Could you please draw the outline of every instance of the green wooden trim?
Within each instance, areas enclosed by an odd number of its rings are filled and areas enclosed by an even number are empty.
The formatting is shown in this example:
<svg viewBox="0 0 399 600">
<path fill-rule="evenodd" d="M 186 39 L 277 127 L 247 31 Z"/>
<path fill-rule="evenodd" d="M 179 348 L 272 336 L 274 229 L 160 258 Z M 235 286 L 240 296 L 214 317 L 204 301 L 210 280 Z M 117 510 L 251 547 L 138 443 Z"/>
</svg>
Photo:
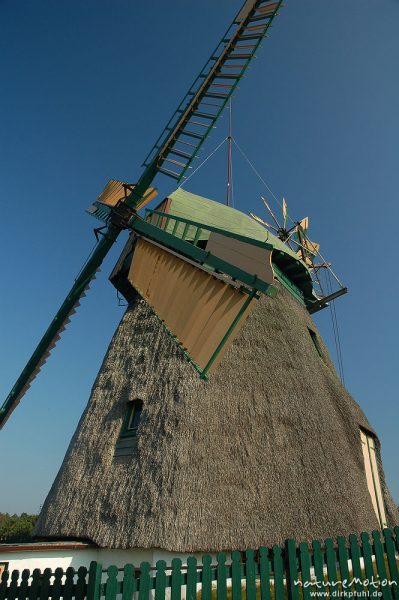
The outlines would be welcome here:
<svg viewBox="0 0 399 600">
<path fill-rule="evenodd" d="M 133 564 L 125 564 L 123 573 L 122 594 L 122 600 L 132 600 L 133 596 L 137 591 L 137 581 L 135 577 L 135 569 Z M 157 574 L 158 577 L 158 571 Z M 90 598 L 87 599 L 90 600 Z"/>
<path fill-rule="evenodd" d="M 363 558 L 364 562 L 364 566 L 366 577 L 370 582 L 373 579 L 374 575 L 372 557 L 372 553 L 369 541 L 369 534 L 365 532 L 361 532 L 361 538 L 362 546 L 361 544 Z M 369 586 L 369 590 L 370 596 L 375 598 L 378 597 L 378 590 L 373 586 Z"/>
<path fill-rule="evenodd" d="M 282 547 L 275 545 L 272 550 L 273 556 L 274 587 L 275 596 L 275 600 L 284 600 L 284 570 L 282 554 Z"/>
<path fill-rule="evenodd" d="M 344 537 L 340 536 L 337 540 L 338 548 L 338 559 L 340 571 L 340 578 L 342 582 L 342 592 L 344 598 L 352 597 L 351 591 L 349 587 L 350 577 L 348 563 L 348 552 L 346 546 L 346 541 Z"/>
<path fill-rule="evenodd" d="M 298 572 L 298 564 L 297 559 L 296 542 L 292 539 L 287 540 L 285 545 L 287 572 L 287 584 L 288 600 L 299 600 L 299 590 L 298 585 L 295 585 L 295 581 L 298 581 L 299 577 Z"/>
<path fill-rule="evenodd" d="M 392 530 L 385 528 L 383 531 L 387 556 L 387 560 L 390 574 L 390 580 L 396 582 L 396 586 L 393 586 L 392 591 L 395 600 L 399 600 L 399 573 L 398 564 L 396 559 L 396 555 L 394 542 L 393 537 Z"/>
<path fill-rule="evenodd" d="M 231 555 L 232 561 L 231 565 L 232 577 L 232 600 L 242 600 L 242 587 L 241 583 L 243 576 L 242 566 L 241 561 L 241 553 L 238 551 L 233 551 Z"/>
<path fill-rule="evenodd" d="M 226 554 L 222 552 L 218 553 L 216 558 L 217 562 L 217 600 L 227 600 L 227 577 L 226 558 Z"/>
<path fill-rule="evenodd" d="M 388 579 L 386 569 L 384 551 L 380 536 L 380 531 L 373 531 L 372 534 L 373 546 L 375 558 L 377 569 L 378 577 L 380 581 L 386 583 Z M 381 585 L 380 590 L 383 600 L 392 600 L 392 597 L 390 589 L 387 585 Z"/>
<path fill-rule="evenodd" d="M 180 253 L 207 268 L 211 267 L 214 270 L 220 271 L 241 282 L 252 288 L 272 297 L 275 297 L 277 293 L 276 287 L 263 281 L 256 276 L 250 274 L 227 262 L 222 260 L 208 252 L 197 247 L 191 243 L 183 240 L 143 220 L 137 216 L 133 216 L 128 225 L 132 230 L 169 248 Z"/>
<path fill-rule="evenodd" d="M 202 557 L 202 561 L 201 584 L 202 582 L 201 591 L 201 600 L 212 600 L 212 559 L 210 555 L 205 555 Z"/>
<path fill-rule="evenodd" d="M 301 291 L 283 272 L 273 261 L 273 268 L 276 279 L 289 291 L 294 298 L 304 306 L 306 306 L 303 293 Z"/>
<path fill-rule="evenodd" d="M 311 565 L 309 553 L 309 548 L 307 543 L 301 543 L 299 547 L 300 568 L 301 572 L 302 590 L 303 600 L 311 600 L 311 585 L 308 585 L 312 582 L 311 575 Z"/>
<path fill-rule="evenodd" d="M 206 377 L 209 370 L 226 344 L 229 338 L 241 319 L 251 302 L 255 298 L 256 294 L 255 290 L 253 290 L 239 311 L 225 334 L 206 365 L 203 370 L 201 374 L 202 378 Z"/>
<path fill-rule="evenodd" d="M 221 228 L 205 224 L 172 214 L 150 209 L 146 209 L 146 213 L 151 216 L 152 214 L 159 215 L 166 218 L 169 221 L 175 221 L 180 222 L 204 231 L 208 231 L 218 233 L 227 237 L 255 246 L 272 251 L 275 247 L 268 242 L 258 240 L 232 232 L 228 230 Z"/>
<path fill-rule="evenodd" d="M 363 586 L 361 582 L 362 578 L 362 575 L 360 550 L 357 537 L 357 536 L 353 534 L 349 536 L 349 552 L 352 563 L 353 578 L 355 579 L 354 585 L 356 593 L 360 595 L 363 590 Z"/>
<path fill-rule="evenodd" d="M 100 600 L 100 588 L 102 572 L 102 564 L 95 561 L 90 562 L 87 592 L 87 600 Z"/>
</svg>

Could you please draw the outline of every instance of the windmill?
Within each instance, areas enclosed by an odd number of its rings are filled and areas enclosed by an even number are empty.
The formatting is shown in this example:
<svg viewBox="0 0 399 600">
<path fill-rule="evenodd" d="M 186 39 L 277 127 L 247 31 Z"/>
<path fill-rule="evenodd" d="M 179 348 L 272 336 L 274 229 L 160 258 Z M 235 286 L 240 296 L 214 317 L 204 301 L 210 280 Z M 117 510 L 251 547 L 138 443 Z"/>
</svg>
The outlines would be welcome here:
<svg viewBox="0 0 399 600">
<path fill-rule="evenodd" d="M 327 305 L 333 294 L 322 298 L 314 291 L 305 222 L 298 222 L 295 232 L 286 231 L 286 220 L 274 235 L 258 221 L 235 209 L 178 188 L 153 209 L 147 207 L 156 194 L 154 179 L 160 174 L 181 183 L 247 69 L 281 7 L 281 1 L 247 0 L 145 159 L 143 173 L 134 184 L 111 179 L 88 211 L 103 223 L 96 231 L 98 243 L 0 410 L 0 422 L 3 426 L 43 365 L 120 232 L 127 229 L 130 237 L 109 279 L 130 304 L 109 347 L 89 401 L 40 516 L 36 532 L 43 537 L 69 537 L 89 539 L 104 548 L 162 549 L 175 553 L 270 545 L 291 537 L 303 539 L 351 533 L 392 523 L 396 515 L 378 460 L 379 441 L 362 411 L 342 386 L 310 315 Z M 305 256 L 286 244 L 295 237 Z M 312 502 L 318 489 L 328 490 Z"/>
</svg>

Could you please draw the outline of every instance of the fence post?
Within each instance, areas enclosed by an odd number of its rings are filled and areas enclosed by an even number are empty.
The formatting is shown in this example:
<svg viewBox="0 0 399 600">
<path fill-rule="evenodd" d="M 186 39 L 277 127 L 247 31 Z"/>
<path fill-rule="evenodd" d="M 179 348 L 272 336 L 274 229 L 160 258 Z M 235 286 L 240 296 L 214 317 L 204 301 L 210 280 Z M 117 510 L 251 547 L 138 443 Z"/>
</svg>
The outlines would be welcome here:
<svg viewBox="0 0 399 600">
<path fill-rule="evenodd" d="M 88 581 L 87 594 L 87 600 L 100 600 L 100 589 L 102 574 L 102 564 L 95 561 L 91 561 L 89 569 Z"/>
<path fill-rule="evenodd" d="M 296 547 L 296 542 L 292 539 L 288 539 L 285 544 L 285 556 L 287 585 L 288 599 L 291 600 L 299 600 L 299 595 L 298 584 L 295 585 L 295 581 L 298 581 L 298 569 Z"/>
</svg>

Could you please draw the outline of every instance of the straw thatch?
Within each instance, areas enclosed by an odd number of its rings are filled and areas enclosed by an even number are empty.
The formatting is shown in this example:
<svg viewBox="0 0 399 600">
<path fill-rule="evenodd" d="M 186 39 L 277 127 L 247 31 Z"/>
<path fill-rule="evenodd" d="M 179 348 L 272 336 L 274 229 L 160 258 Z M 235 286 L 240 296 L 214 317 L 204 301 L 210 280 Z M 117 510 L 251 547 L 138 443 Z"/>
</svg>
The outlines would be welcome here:
<svg viewBox="0 0 399 600">
<path fill-rule="evenodd" d="M 87 538 L 101 546 L 118 548 L 141 547 L 186 552 L 255 547 L 279 543 L 290 537 L 302 540 L 369 531 L 378 527 L 366 482 L 358 426 L 371 430 L 369 423 L 359 407 L 340 383 L 324 345 L 321 341 L 322 359 L 318 354 L 310 337 L 308 327 L 316 329 L 305 309 L 281 288 L 277 299 L 262 297 L 242 330 L 209 382 L 203 382 L 147 304 L 138 297 L 128 309 L 111 343 L 86 408 L 57 477 L 45 502 L 36 531 L 39 536 L 69 536 Z M 125 458 L 115 457 L 115 448 L 128 401 L 138 397 L 145 402 L 135 455 Z M 398 515 L 388 491 L 383 489 L 391 526 Z"/>
</svg>

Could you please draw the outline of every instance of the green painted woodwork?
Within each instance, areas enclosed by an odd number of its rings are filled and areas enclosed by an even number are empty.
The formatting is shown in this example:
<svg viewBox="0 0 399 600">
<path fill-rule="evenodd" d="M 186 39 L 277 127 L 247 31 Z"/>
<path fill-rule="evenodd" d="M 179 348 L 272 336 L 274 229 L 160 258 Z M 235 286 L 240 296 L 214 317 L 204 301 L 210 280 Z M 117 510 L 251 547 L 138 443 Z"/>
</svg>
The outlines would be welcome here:
<svg viewBox="0 0 399 600">
<path fill-rule="evenodd" d="M 273 558 L 274 585 L 275 600 L 284 600 L 284 593 L 285 589 L 284 582 L 284 567 L 282 553 L 282 548 L 276 545 L 272 548 Z"/>
<path fill-rule="evenodd" d="M 369 534 L 364 531 L 361 535 L 361 547 L 364 564 L 364 569 L 366 577 L 370 582 L 373 578 L 374 574 L 372 558 L 372 550 L 370 546 L 369 539 Z M 378 597 L 378 591 L 372 586 L 369 587 L 370 597 Z"/>
<path fill-rule="evenodd" d="M 361 594 L 363 590 L 363 587 L 360 581 L 362 580 L 361 558 L 360 549 L 356 535 L 353 534 L 349 536 L 349 556 L 351 560 L 352 564 L 352 575 L 355 580 L 354 586 L 356 593 Z"/>
<path fill-rule="evenodd" d="M 182 560 L 177 558 L 172 560 L 172 564 L 171 587 L 171 600 L 181 600 L 182 590 L 181 591 L 182 585 L 182 574 L 181 570 L 182 566 Z"/>
<path fill-rule="evenodd" d="M 340 578 L 342 582 L 347 582 L 342 584 L 342 591 L 345 597 L 350 597 L 351 591 L 349 587 L 349 583 L 351 579 L 349 571 L 348 560 L 349 560 L 348 553 L 346 546 L 346 541 L 344 537 L 340 536 L 337 540 L 338 548 L 338 557 L 340 573 Z"/>
<path fill-rule="evenodd" d="M 213 578 L 212 569 L 212 557 L 209 555 L 204 555 L 202 558 L 201 586 L 201 600 L 212 600 L 212 582 Z"/>
<path fill-rule="evenodd" d="M 302 592 L 303 600 L 311 600 L 311 586 L 306 584 L 311 584 L 311 564 L 310 557 L 309 548 L 307 543 L 301 543 L 299 547 L 299 552 L 300 566 L 302 586 Z"/>
<path fill-rule="evenodd" d="M 337 584 L 338 580 L 337 571 L 336 567 L 337 561 L 336 553 L 335 553 L 333 540 L 329 538 L 325 541 L 325 545 L 327 565 L 327 573 L 328 579 L 330 586 L 330 598 L 337 598 L 339 595 L 339 588 Z"/>
<path fill-rule="evenodd" d="M 274 286 L 263 281 L 257 277 L 242 270 L 227 262 L 222 260 L 208 252 L 157 227 L 143 220 L 139 216 L 134 216 L 130 221 L 129 225 L 133 231 L 142 235 L 147 238 L 157 242 L 199 263 L 210 271 L 218 271 L 222 272 L 252 288 L 273 297 L 278 293 Z"/>
<path fill-rule="evenodd" d="M 232 600 L 242 600 L 242 588 L 243 570 L 241 560 L 241 553 L 238 551 L 234 551 L 231 556 L 232 560 L 231 567 L 232 591 Z"/>
<path fill-rule="evenodd" d="M 156 564 L 155 592 L 155 600 L 165 600 L 165 592 L 167 585 L 166 567 L 167 567 L 166 561 L 162 560 L 158 560 Z M 132 596 L 130 598 L 125 600 L 131 600 Z"/>
<path fill-rule="evenodd" d="M 152 587 L 152 581 L 150 575 L 151 566 L 147 561 L 140 563 L 140 574 L 138 588 L 139 592 L 138 596 L 138 600 L 149 600 L 150 594 Z"/>
<path fill-rule="evenodd" d="M 392 530 L 388 529 L 384 529 L 383 532 L 384 539 L 388 565 L 389 569 L 389 579 L 398 582 L 398 585 L 393 587 L 392 592 L 395 600 L 399 600 L 399 572 L 397 560 L 396 561 L 395 547 Z"/>
<path fill-rule="evenodd" d="M 202 379 L 206 377 L 210 369 L 220 353 L 223 349 L 234 330 L 243 316 L 245 312 L 256 295 L 256 291 L 253 290 L 243 305 L 228 329 L 225 334 L 223 338 L 203 370 L 201 375 Z"/>
<path fill-rule="evenodd" d="M 187 579 L 186 596 L 186 600 L 196 600 L 197 586 L 197 559 L 194 557 L 189 557 L 187 560 Z"/>
<path fill-rule="evenodd" d="M 100 600 L 100 590 L 102 574 L 102 564 L 96 561 L 92 561 L 89 568 L 88 579 L 87 596 L 92 600 Z M 127 598 L 123 598 L 123 600 L 127 600 Z"/>
<path fill-rule="evenodd" d="M 216 558 L 217 562 L 217 600 L 227 600 L 227 578 L 226 557 L 226 553 L 218 553 Z"/>
<path fill-rule="evenodd" d="M 285 546 L 285 551 L 287 559 L 287 582 L 288 600 L 299 600 L 299 590 L 298 585 L 295 585 L 295 581 L 299 579 L 296 543 L 294 539 L 288 539 Z"/>
<path fill-rule="evenodd" d="M 252 550 L 247 550 L 245 554 L 245 570 L 246 592 L 246 600 L 256 600 L 256 575 L 255 552 Z"/>
<path fill-rule="evenodd" d="M 387 573 L 385 561 L 385 557 L 384 550 L 383 546 L 381 542 L 381 536 L 380 531 L 373 531 L 372 534 L 373 553 L 375 557 L 375 561 L 377 569 L 378 576 L 381 581 L 388 580 Z M 392 600 L 391 590 L 385 585 L 381 587 L 382 596 L 383 600 Z"/>
<path fill-rule="evenodd" d="M 87 571 L 86 567 L 50 570 L 46 568 L 42 573 L 38 568 L 31 573 L 26 568 L 20 577 L 19 571 L 4 572 L 0 586 L 0 600 L 91 600 L 117 600 L 130 600 L 138 591 L 138 600 L 148 600 L 153 592 L 156 600 L 164 600 L 167 595 L 173 600 L 181 600 L 184 592 L 188 600 L 195 600 L 200 597 L 204 600 L 243 600 L 285 600 L 294 598 L 308 600 L 312 591 L 327 592 L 332 599 L 341 593 L 339 585 L 327 587 L 304 587 L 303 583 L 311 581 L 311 569 L 313 565 L 315 580 L 322 583 L 356 579 L 353 591 L 348 586 L 342 590 L 362 592 L 368 589 L 361 584 L 366 580 L 399 582 L 396 548 L 398 543 L 399 527 L 394 530 L 384 529 L 382 540 L 380 531 L 372 532 L 372 545 L 367 532 L 360 535 L 364 569 L 360 565 L 360 549 L 358 536 L 338 537 L 336 544 L 332 539 L 327 539 L 323 550 L 320 541 L 313 541 L 311 548 L 305 543 L 299 544 L 299 548 L 294 540 L 288 540 L 283 547 L 275 545 L 272 549 L 261 547 L 258 552 L 251 550 L 217 554 L 216 561 L 208 553 L 200 560 L 189 556 L 185 565 L 177 557 L 169 564 L 160 559 L 152 569 L 148 562 L 142 562 L 138 571 L 129 563 L 122 570 L 111 564 L 105 572 L 101 564 L 93 561 Z M 382 595 L 383 600 L 393 600 L 397 599 L 398 585 L 383 585 L 378 588 L 369 587 L 370 596 Z M 294 586 L 297 579 L 302 585 Z M 212 584 L 216 584 L 216 593 L 212 588 Z"/>
<path fill-rule="evenodd" d="M 271 584 L 270 577 L 271 579 L 271 570 L 269 553 L 269 549 L 265 547 L 261 547 L 259 551 L 259 564 L 260 578 L 261 592 L 261 596 L 260 600 L 271 600 L 270 584 Z"/>
<path fill-rule="evenodd" d="M 148 218 L 154 215 L 159 217 L 158 223 L 168 232 L 180 238 L 185 234 L 185 239 L 195 243 L 208 241 L 211 232 L 215 231 L 242 241 L 273 250 L 273 266 L 277 278 L 299 302 L 311 305 L 318 299 L 313 291 L 313 284 L 309 270 L 305 264 L 287 245 L 248 215 L 238 210 L 213 200 L 189 192 L 179 188 L 169 196 L 168 212 L 146 210 Z M 186 223 L 192 226 L 186 229 Z M 202 228 L 200 233 L 197 228 Z M 173 219 L 179 219 L 178 223 Z"/>
<path fill-rule="evenodd" d="M 326 563 L 323 551 L 321 545 L 320 541 L 316 540 L 312 542 L 313 556 L 313 563 L 316 581 L 319 582 L 320 585 L 324 583 L 325 578 L 324 577 L 324 566 Z M 326 588 L 315 588 L 317 592 L 320 589 L 320 591 L 325 591 Z"/>
<path fill-rule="evenodd" d="M 71 289 L 51 323 L 32 355 L 24 369 L 11 390 L 0 410 L 0 428 L 4 423 L 23 395 L 25 386 L 30 382 L 35 375 L 36 371 L 43 362 L 45 356 L 71 312 L 84 294 L 100 265 L 119 235 L 120 230 L 110 225 L 105 235 L 100 239 L 93 252 L 76 278 Z"/>
</svg>

